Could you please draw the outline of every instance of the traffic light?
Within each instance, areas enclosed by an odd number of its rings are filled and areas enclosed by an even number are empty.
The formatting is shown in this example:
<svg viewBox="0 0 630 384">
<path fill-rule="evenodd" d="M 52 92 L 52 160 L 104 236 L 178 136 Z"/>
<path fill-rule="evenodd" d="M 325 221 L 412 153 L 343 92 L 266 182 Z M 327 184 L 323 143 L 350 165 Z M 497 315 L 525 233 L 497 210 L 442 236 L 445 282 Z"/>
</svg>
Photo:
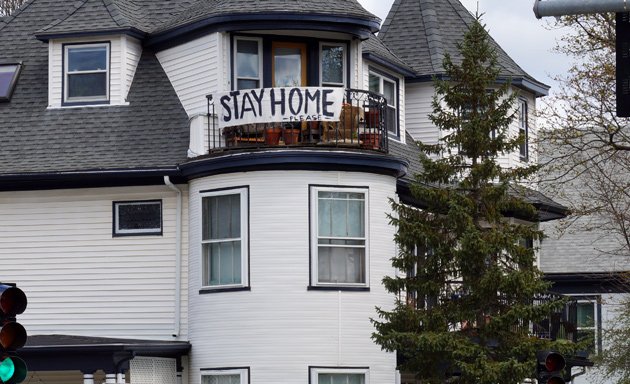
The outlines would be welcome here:
<svg viewBox="0 0 630 384">
<path fill-rule="evenodd" d="M 537 379 L 539 384 L 565 384 L 566 382 L 563 377 L 562 372 L 566 365 L 566 361 L 563 355 L 557 352 L 549 351 L 541 351 L 537 353 Z"/>
<path fill-rule="evenodd" d="M 27 298 L 23 291 L 13 285 L 4 284 L 0 283 L 0 354 L 0 383 L 5 384 L 15 384 L 20 383 L 26 378 L 27 372 L 27 368 L 25 362 L 15 354 L 16 350 L 24 346 L 27 339 L 27 335 L 23 326 L 16 322 L 16 315 L 22 314 L 26 308 L 27 304 Z"/>
</svg>

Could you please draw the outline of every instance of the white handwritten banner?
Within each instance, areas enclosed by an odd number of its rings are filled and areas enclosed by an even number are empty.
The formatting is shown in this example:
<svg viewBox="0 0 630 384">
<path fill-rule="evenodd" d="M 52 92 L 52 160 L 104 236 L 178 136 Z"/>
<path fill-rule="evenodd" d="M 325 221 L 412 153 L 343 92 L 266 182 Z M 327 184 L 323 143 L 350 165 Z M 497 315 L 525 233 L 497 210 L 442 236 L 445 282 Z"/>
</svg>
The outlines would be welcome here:
<svg viewBox="0 0 630 384">
<path fill-rule="evenodd" d="M 213 94 L 220 128 L 231 126 L 255 123 L 314 121 L 339 121 L 342 107 L 344 88 L 299 87 L 287 88 L 271 88 L 240 90 Z"/>
</svg>

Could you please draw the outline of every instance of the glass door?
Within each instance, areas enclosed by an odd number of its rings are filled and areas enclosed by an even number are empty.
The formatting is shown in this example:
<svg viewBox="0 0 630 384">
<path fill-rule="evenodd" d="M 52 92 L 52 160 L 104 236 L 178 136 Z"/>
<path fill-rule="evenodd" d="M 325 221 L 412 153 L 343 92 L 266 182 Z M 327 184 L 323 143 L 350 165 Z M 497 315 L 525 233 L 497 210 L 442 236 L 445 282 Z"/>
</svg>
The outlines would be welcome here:
<svg viewBox="0 0 630 384">
<path fill-rule="evenodd" d="M 272 42 L 272 53 L 273 57 L 272 64 L 272 81 L 273 87 L 301 87 L 306 86 L 307 82 L 306 59 L 306 44 L 300 43 Z"/>
</svg>

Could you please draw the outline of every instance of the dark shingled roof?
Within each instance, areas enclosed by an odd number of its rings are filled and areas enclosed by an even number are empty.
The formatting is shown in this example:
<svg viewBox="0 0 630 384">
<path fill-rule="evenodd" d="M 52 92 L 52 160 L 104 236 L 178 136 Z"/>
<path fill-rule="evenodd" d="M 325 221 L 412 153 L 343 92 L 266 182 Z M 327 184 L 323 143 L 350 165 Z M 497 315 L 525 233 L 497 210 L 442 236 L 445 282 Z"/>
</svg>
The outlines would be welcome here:
<svg viewBox="0 0 630 384">
<path fill-rule="evenodd" d="M 33 33 L 52 22 L 55 17 L 66 14 L 72 3 L 55 0 L 38 0 L 28 4 L 7 24 L 0 31 L 0 51 L 4 60 L 23 60 L 23 68 L 11 101 L 7 103 L 0 103 L 0 157 L 0 176 L 33 173 L 82 172 L 97 170 L 174 168 L 178 164 L 185 161 L 189 142 L 188 118 L 173 88 L 154 55 L 148 51 L 142 54 L 128 97 L 129 106 L 108 106 L 56 109 L 48 109 L 48 45 L 34 38 Z"/>
<path fill-rule="evenodd" d="M 395 0 L 378 36 L 395 54 L 414 69 L 419 76 L 429 76 L 444 73 L 442 63 L 445 53 L 450 54 L 453 60 L 457 63 L 459 55 L 457 45 L 474 20 L 474 16 L 457 0 Z M 501 75 L 506 77 L 523 78 L 543 87 L 547 87 L 527 74 L 521 67 L 517 65 L 495 41 L 491 39 L 492 44 L 496 50 L 498 57 L 498 63 L 501 68 Z"/>
<path fill-rule="evenodd" d="M 364 42 L 363 53 L 371 54 L 376 56 L 410 73 L 414 73 L 414 70 L 387 47 L 379 38 L 372 34 L 369 39 Z"/>
<path fill-rule="evenodd" d="M 204 19 L 220 16 L 240 14 L 296 13 L 301 14 L 351 17 L 374 21 L 380 23 L 380 19 L 364 9 L 356 0 L 199 0 L 197 3 L 169 22 L 153 31 L 160 32 L 183 26 Z"/>
<path fill-rule="evenodd" d="M 97 32 L 121 30 L 134 30 L 144 33 L 148 33 L 170 20 L 176 15 L 184 11 L 198 0 L 180 0 L 176 1 L 162 0 L 81 0 L 71 4 L 65 13 L 37 33 L 38 36 L 50 36 L 67 34 L 79 32 Z"/>
</svg>

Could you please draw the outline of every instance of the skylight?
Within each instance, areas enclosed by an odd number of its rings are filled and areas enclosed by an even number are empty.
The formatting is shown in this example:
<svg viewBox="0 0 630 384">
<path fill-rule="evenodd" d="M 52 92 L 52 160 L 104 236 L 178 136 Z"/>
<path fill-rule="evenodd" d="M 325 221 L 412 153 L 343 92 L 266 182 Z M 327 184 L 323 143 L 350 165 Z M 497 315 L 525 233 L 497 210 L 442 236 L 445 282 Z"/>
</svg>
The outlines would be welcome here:
<svg viewBox="0 0 630 384">
<path fill-rule="evenodd" d="M 19 73 L 21 69 L 21 64 L 17 64 L 0 64 L 0 102 L 9 101 L 13 92 Z"/>
</svg>

